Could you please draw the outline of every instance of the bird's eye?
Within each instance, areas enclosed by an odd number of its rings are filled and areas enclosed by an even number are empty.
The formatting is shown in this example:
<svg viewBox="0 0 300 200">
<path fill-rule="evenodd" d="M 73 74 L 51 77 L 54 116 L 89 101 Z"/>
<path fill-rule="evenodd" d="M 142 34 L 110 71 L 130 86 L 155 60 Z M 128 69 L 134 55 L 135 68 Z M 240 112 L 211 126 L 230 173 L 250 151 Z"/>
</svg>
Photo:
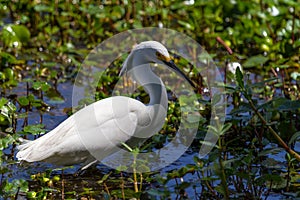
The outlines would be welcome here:
<svg viewBox="0 0 300 200">
<path fill-rule="evenodd" d="M 163 55 L 161 53 L 157 52 L 156 51 L 156 55 L 159 60 L 163 60 Z"/>
<path fill-rule="evenodd" d="M 167 57 L 159 52 L 156 52 L 156 55 L 159 60 L 169 62 L 171 59 L 168 57 Z"/>
</svg>

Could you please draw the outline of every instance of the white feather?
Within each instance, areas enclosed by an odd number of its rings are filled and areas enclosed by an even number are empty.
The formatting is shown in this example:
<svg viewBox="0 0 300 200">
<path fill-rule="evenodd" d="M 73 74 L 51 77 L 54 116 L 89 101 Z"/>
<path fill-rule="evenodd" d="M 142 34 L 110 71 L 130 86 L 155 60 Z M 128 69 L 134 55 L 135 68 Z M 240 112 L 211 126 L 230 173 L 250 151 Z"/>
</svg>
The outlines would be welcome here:
<svg viewBox="0 0 300 200">
<path fill-rule="evenodd" d="M 165 47 L 160 43 L 153 41 L 149 41 L 138 44 L 125 61 L 122 69 L 121 74 L 127 73 L 144 88 L 150 97 L 150 102 L 148 106 L 136 100 L 128 97 L 118 96 L 112 97 L 98 101 L 82 109 L 71 116 L 51 131 L 36 140 L 27 142 L 18 146 L 19 151 L 16 156 L 18 160 L 30 162 L 35 162 L 39 161 L 46 162 L 61 166 L 83 163 L 87 167 L 96 162 L 114 153 L 119 145 L 129 140 L 133 136 L 138 137 L 144 140 L 160 130 L 163 125 L 167 110 L 168 102 L 166 90 L 160 78 L 152 72 L 149 63 L 164 63 L 157 56 L 157 52 L 163 55 L 169 62 L 169 54 Z"/>
</svg>

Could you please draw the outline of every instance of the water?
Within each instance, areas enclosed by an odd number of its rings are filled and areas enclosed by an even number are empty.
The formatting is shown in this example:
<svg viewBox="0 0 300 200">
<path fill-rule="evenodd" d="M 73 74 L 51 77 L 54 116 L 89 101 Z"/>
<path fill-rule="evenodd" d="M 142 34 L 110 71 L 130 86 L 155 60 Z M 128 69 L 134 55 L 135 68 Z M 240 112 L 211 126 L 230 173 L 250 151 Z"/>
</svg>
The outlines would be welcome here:
<svg viewBox="0 0 300 200">
<path fill-rule="evenodd" d="M 47 130 L 51 130 L 68 117 L 67 113 L 65 111 L 66 108 L 72 108 L 72 92 L 73 84 L 71 80 L 60 84 L 58 84 L 57 91 L 64 101 L 55 102 L 50 98 L 44 95 L 44 101 L 51 106 L 50 110 L 41 114 L 38 110 L 32 110 L 28 115 L 28 124 L 38 124 L 42 121 Z M 78 165 L 73 168 L 64 169 L 65 178 L 67 182 L 69 181 L 71 185 L 76 184 L 85 179 L 90 179 L 89 184 L 90 187 L 100 187 L 96 182 L 105 174 L 109 173 L 112 169 L 100 163 L 98 164 L 96 169 L 94 168 L 89 169 L 84 175 L 78 178 L 74 178 L 72 174 L 76 173 L 80 166 Z M 184 190 L 190 199 L 196 199 L 198 194 L 201 190 L 201 186 L 199 178 L 196 174 L 188 173 L 181 178 L 170 179 L 165 186 L 167 188 L 172 192 L 173 190 L 171 198 L 174 199 L 178 198 L 178 192 L 175 188 L 184 182 L 192 183 L 191 185 Z M 11 181 L 14 179 L 23 179 L 30 180 L 30 175 L 45 171 L 54 167 L 50 165 L 38 163 L 39 164 L 34 164 L 22 166 L 16 164 L 8 165 L 12 172 L 11 176 L 7 178 Z M 193 157 L 198 156 L 199 149 L 195 149 L 189 148 L 180 158 L 171 164 L 164 168 L 158 173 L 162 176 L 164 176 L 169 172 L 179 169 L 187 165 L 195 165 Z M 26 86 L 24 83 L 20 83 L 18 87 L 14 89 L 10 92 L 19 95 L 26 95 Z M 285 152 L 283 151 L 277 154 L 268 156 L 283 163 L 282 167 L 284 168 L 285 162 Z M 22 128 L 24 119 L 19 119 L 17 128 L 19 132 Z M 285 195 L 271 194 L 270 199 L 279 199 Z M 149 189 L 161 186 L 157 183 L 153 183 L 153 184 L 145 186 Z M 9 154 L 14 149 L 10 148 L 5 150 L 5 154 Z M 53 174 L 60 174 L 62 171 L 54 171 Z M 33 136 L 29 136 L 30 141 L 36 138 Z M 296 149 L 300 149 L 300 144 L 297 143 Z M 98 176 L 94 177 L 96 173 Z M 128 177 L 133 176 L 129 174 Z M 71 190 L 74 188 L 68 188 Z"/>
<path fill-rule="evenodd" d="M 72 81 L 68 81 L 58 85 L 57 90 L 59 94 L 63 99 L 63 101 L 55 102 L 50 98 L 44 95 L 44 101 L 52 107 L 48 112 L 41 112 L 35 109 L 28 112 L 28 118 L 27 120 L 29 125 L 43 123 L 48 131 L 53 129 L 63 121 L 68 118 L 68 116 L 65 111 L 66 108 L 72 108 L 72 93 L 73 85 Z M 16 179 L 23 179 L 30 180 L 30 175 L 35 174 L 46 171 L 48 169 L 53 169 L 53 166 L 45 163 L 35 163 L 27 165 L 11 164 L 7 165 L 13 172 L 7 177 L 9 181 Z M 161 173 L 162 174 L 172 170 L 181 168 L 187 164 L 193 164 L 193 157 L 196 153 L 189 150 L 175 162 L 170 165 L 162 170 Z M 80 182 L 83 178 L 82 176 L 80 180 L 77 179 L 73 180 L 75 178 L 72 176 L 67 176 L 76 173 L 80 166 L 79 164 L 73 168 L 69 168 L 64 170 L 65 177 L 71 181 Z M 19 96 L 23 96 L 26 95 L 26 84 L 21 82 L 18 87 L 14 88 L 10 91 L 11 94 L 15 94 Z M 109 173 L 112 169 L 100 163 L 97 167 L 97 170 L 91 169 L 92 171 L 103 174 Z M 25 119 L 22 118 L 17 120 L 17 131 L 22 130 Z M 7 154 L 10 154 L 14 149 L 10 148 L 3 151 Z M 36 139 L 36 136 L 28 135 L 27 139 L 32 140 Z M 174 186 L 174 181 L 170 181 L 167 186 L 172 187 Z M 188 175 L 186 177 L 188 181 L 194 178 Z M 60 174 L 62 171 L 54 171 L 53 174 Z M 88 173 L 85 173 L 83 177 L 88 178 Z M 93 172 L 90 176 L 94 176 Z M 96 185 L 95 183 L 90 186 Z"/>
</svg>

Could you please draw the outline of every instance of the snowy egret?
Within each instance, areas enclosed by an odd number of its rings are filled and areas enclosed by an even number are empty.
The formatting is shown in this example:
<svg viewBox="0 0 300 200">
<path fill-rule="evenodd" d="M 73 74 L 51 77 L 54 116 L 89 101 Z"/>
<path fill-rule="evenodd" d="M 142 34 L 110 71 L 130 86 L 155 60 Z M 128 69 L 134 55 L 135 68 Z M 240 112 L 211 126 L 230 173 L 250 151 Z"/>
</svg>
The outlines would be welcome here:
<svg viewBox="0 0 300 200">
<path fill-rule="evenodd" d="M 151 63 L 163 64 L 179 74 L 193 86 L 192 82 L 184 73 L 179 70 L 171 59 L 167 50 L 161 43 L 154 41 L 147 41 L 139 44 L 132 50 L 123 64 L 120 74 L 120 77 L 126 73 L 134 80 L 144 87 L 150 98 L 150 102 L 146 105 L 139 101 L 128 97 L 120 96 L 114 96 L 96 102 L 82 109 L 75 113 L 51 131 L 39 138 L 33 141 L 24 141 L 18 148 L 17 159 L 21 161 L 32 162 L 40 161 L 50 163 L 59 166 L 65 166 L 83 163 L 82 170 L 108 156 L 116 151 L 116 147 L 134 137 L 144 139 L 149 137 L 161 129 L 164 123 L 168 104 L 167 93 L 164 85 L 162 81 L 151 69 Z M 91 118 L 94 113 L 95 117 Z"/>
</svg>

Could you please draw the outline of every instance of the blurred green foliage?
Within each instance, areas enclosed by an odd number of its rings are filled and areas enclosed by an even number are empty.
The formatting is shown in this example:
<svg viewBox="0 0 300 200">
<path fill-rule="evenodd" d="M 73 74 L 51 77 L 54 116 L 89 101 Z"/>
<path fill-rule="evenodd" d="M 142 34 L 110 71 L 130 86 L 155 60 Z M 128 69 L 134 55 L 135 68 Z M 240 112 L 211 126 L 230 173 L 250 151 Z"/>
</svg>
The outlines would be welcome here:
<svg viewBox="0 0 300 200">
<path fill-rule="evenodd" d="M 74 198 L 81 197 L 96 198 L 100 196 L 104 199 L 138 197 L 143 195 L 165 199 L 176 193 L 180 199 L 197 198 L 226 199 L 254 199 L 267 198 L 270 193 L 282 194 L 292 198 L 299 196 L 299 164 L 289 153 L 279 161 L 274 155 L 280 157 L 283 150 L 279 148 L 270 134 L 254 114 L 248 103 L 242 99 L 238 89 L 230 84 L 226 85 L 230 111 L 225 125 L 214 131 L 222 136 L 217 145 L 207 158 L 200 159 L 195 156 L 193 165 L 188 165 L 165 174 L 155 175 L 144 175 L 147 182 L 151 182 L 154 186 L 143 186 L 144 191 L 135 193 L 131 187 L 125 186 L 125 182 L 132 183 L 130 176 L 106 175 L 100 178 L 96 186 L 90 182 L 78 191 L 73 190 L 71 179 L 65 186 L 60 182 L 60 176 L 47 172 L 32 176 L 30 180 L 12 180 L 8 178 L 14 174 L 12 167 L 14 165 L 13 152 L 19 135 L 27 136 L 45 133 L 43 120 L 36 124 L 30 124 L 28 119 L 31 112 L 37 113 L 41 116 L 51 110 L 51 102 L 62 103 L 64 99 L 56 87 L 73 80 L 83 60 L 90 50 L 104 40 L 116 34 L 126 30 L 145 27 L 164 27 L 184 33 L 196 40 L 206 49 L 222 72 L 229 62 L 239 62 L 246 72 L 244 79 L 237 77 L 240 83 L 244 81 L 250 95 L 259 110 L 270 124 L 290 147 L 299 152 L 296 145 L 299 140 L 299 122 L 300 13 L 300 2 L 292 0 L 252 0 L 246 1 L 222 0 L 185 0 L 139 1 L 129 0 L 93 1 L 87 0 L 49 1 L 15 0 L 0 2 L 0 76 L 0 123 L 1 129 L 0 136 L 1 162 L 0 197 L 7 198 L 15 198 L 19 195 L 32 199 L 58 198 L 65 192 L 66 197 Z M 148 149 L 159 148 L 172 139 L 180 122 L 180 110 L 178 101 L 175 97 L 169 104 L 167 122 L 159 135 L 155 135 L 146 145 Z M 118 80 L 119 67 L 123 60 L 118 60 L 113 63 L 99 82 L 94 99 L 102 99 L 111 95 L 111 88 Z M 196 152 L 199 148 L 199 142 L 207 129 L 207 120 L 210 116 L 210 100 L 199 102 L 200 111 L 203 116 L 202 127 L 192 148 Z M 147 101 L 147 97 L 142 90 L 137 90 L 133 97 Z M 175 60 L 180 67 L 187 68 L 191 67 L 186 60 L 179 58 Z M 234 53 L 231 56 L 226 48 L 231 48 Z M 221 38 L 226 46 L 219 43 L 217 37 Z M 194 194 L 185 194 L 185 190 L 189 191 L 194 190 Z M 100 183 L 102 190 L 96 192 Z M 191 173 L 194 177 L 189 181 L 184 181 L 191 177 Z M 194 81 L 199 77 L 191 77 Z"/>
</svg>

